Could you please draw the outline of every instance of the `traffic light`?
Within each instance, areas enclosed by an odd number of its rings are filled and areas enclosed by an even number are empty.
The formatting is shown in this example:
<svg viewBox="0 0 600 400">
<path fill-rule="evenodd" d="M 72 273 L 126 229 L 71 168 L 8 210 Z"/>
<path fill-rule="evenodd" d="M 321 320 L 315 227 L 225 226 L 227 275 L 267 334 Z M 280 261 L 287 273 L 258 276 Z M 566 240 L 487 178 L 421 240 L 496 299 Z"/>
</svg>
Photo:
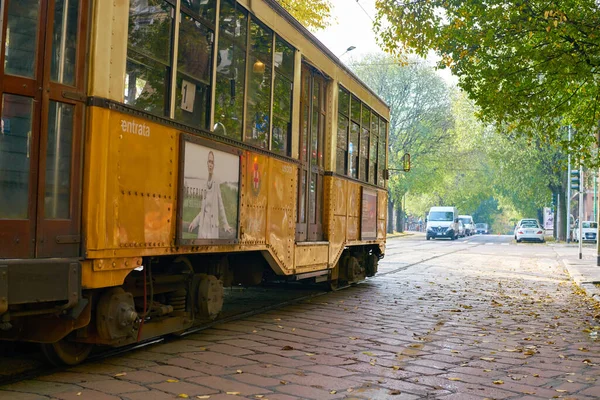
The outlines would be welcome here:
<svg viewBox="0 0 600 400">
<path fill-rule="evenodd" d="M 580 171 L 578 170 L 572 170 L 570 173 L 570 186 L 572 190 L 579 191 L 580 189 Z"/>
</svg>

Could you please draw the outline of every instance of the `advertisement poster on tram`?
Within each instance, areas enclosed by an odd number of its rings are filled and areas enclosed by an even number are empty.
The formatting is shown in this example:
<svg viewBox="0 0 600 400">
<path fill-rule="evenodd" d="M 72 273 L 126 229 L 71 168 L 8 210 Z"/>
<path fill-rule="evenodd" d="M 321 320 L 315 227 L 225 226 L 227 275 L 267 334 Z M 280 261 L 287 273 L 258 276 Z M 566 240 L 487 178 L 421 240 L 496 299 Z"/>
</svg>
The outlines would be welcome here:
<svg viewBox="0 0 600 400">
<path fill-rule="evenodd" d="M 374 190 L 367 189 L 363 187 L 362 193 L 361 228 L 361 240 L 372 240 L 376 239 L 377 233 L 377 192 Z"/>
<path fill-rule="evenodd" d="M 225 151 L 215 148 L 206 146 L 193 140 L 183 140 L 183 179 L 180 196 L 180 219 L 179 234 L 180 244 L 203 244 L 216 242 L 230 242 L 237 238 L 239 206 L 240 156 L 231 151 Z"/>
</svg>

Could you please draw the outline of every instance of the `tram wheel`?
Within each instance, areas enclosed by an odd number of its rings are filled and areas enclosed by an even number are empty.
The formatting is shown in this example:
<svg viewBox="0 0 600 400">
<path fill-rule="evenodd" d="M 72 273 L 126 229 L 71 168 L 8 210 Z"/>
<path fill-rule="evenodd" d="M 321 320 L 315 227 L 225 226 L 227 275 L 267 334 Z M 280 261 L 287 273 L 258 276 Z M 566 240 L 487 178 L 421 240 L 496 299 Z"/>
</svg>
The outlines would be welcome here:
<svg viewBox="0 0 600 400">
<path fill-rule="evenodd" d="M 72 342 L 64 338 L 54 343 L 42 343 L 41 348 L 42 352 L 48 361 L 53 365 L 57 366 L 76 365 L 84 361 L 89 355 L 94 346 L 93 344 L 87 343 Z"/>
</svg>

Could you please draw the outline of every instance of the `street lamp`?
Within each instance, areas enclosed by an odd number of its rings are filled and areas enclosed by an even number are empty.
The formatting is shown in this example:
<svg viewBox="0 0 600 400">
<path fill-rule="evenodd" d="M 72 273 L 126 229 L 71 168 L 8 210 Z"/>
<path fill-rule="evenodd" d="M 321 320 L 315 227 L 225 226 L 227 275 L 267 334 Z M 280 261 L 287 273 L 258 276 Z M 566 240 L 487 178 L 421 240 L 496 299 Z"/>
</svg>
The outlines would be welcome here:
<svg viewBox="0 0 600 400">
<path fill-rule="evenodd" d="M 354 46 L 349 46 L 344 53 L 343 53 L 338 57 L 340 58 L 347 53 L 357 48 Z"/>
</svg>

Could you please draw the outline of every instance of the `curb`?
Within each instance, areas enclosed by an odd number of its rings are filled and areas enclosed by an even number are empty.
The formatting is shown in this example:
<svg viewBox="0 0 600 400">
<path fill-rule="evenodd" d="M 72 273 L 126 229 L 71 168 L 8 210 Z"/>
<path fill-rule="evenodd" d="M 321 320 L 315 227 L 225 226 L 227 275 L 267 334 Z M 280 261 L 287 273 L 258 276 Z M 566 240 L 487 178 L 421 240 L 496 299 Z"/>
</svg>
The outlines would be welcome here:
<svg viewBox="0 0 600 400">
<path fill-rule="evenodd" d="M 579 260 L 563 259 L 561 260 L 571 279 L 581 288 L 585 291 L 588 296 L 597 301 L 600 302 L 600 288 L 595 285 L 596 283 L 600 283 L 600 268 L 588 260 Z"/>
</svg>

